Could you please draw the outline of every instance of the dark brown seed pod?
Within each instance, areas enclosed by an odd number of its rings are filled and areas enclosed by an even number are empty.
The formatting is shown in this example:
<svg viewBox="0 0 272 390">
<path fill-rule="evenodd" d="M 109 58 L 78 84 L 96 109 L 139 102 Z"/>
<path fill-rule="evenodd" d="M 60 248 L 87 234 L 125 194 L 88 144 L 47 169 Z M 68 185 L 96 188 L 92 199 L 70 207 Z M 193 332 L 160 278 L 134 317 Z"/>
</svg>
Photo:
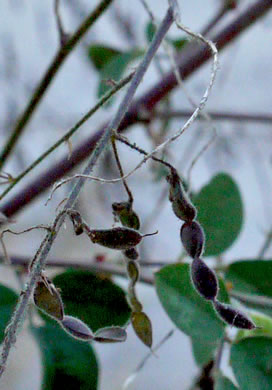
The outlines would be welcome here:
<svg viewBox="0 0 272 390">
<path fill-rule="evenodd" d="M 68 215 L 69 215 L 71 220 L 73 224 L 75 234 L 78 235 L 82 234 L 84 231 L 83 226 L 83 222 L 79 212 L 78 212 L 75 210 L 69 210 Z"/>
<path fill-rule="evenodd" d="M 96 341 L 102 343 L 109 343 L 122 342 L 126 341 L 127 335 L 126 330 L 120 327 L 109 327 L 107 328 L 100 329 L 95 333 L 94 337 L 94 341 Z"/>
<path fill-rule="evenodd" d="M 235 309 L 229 305 L 218 302 L 220 301 L 215 300 L 213 304 L 216 311 L 221 319 L 223 320 L 228 324 L 235 327 L 243 329 L 251 330 L 256 328 L 256 326 L 244 313 L 240 311 Z"/>
<path fill-rule="evenodd" d="M 138 230 L 140 229 L 140 221 L 138 215 L 133 211 L 131 202 L 121 202 L 117 203 L 117 202 L 112 204 L 113 213 L 116 218 L 120 221 L 123 226 Z"/>
<path fill-rule="evenodd" d="M 91 331 L 87 325 L 82 321 L 78 319 L 71 316 L 64 316 L 63 320 L 60 322 L 65 331 L 69 334 L 75 338 L 80 339 L 78 340 L 88 341 L 92 340 L 94 337 Z"/>
<path fill-rule="evenodd" d="M 152 343 L 152 325 L 150 320 L 147 315 L 143 312 L 133 312 L 131 316 L 131 322 L 134 330 L 139 339 L 147 346 L 151 349 Z"/>
<path fill-rule="evenodd" d="M 130 249 L 134 247 L 139 244 L 143 237 L 153 235 L 158 232 L 154 233 L 142 235 L 135 230 L 129 228 L 121 227 L 116 227 L 116 228 L 105 230 L 89 230 L 88 235 L 93 243 L 97 243 L 98 244 L 112 249 L 123 250 Z"/>
<path fill-rule="evenodd" d="M 133 286 L 135 285 L 139 278 L 139 267 L 137 263 L 133 260 L 131 260 L 127 262 L 127 271 L 129 278 L 131 281 Z"/>
<path fill-rule="evenodd" d="M 57 320 L 63 320 L 64 315 L 64 311 L 63 304 L 61 297 L 58 291 L 51 281 L 44 276 L 41 280 L 37 282 L 34 290 L 33 299 L 36 306 L 50 316 Z"/>
<path fill-rule="evenodd" d="M 132 248 L 128 249 L 124 251 L 123 252 L 124 256 L 128 258 L 129 259 L 133 260 L 137 260 L 139 256 L 139 254 L 137 250 L 135 249 L 137 248 Z"/>
<path fill-rule="evenodd" d="M 169 199 L 172 204 L 173 211 L 178 218 L 186 222 L 193 221 L 196 217 L 197 213 L 195 208 L 192 204 L 187 195 L 184 189 L 180 178 L 176 170 L 173 167 L 166 179 L 169 184 Z"/>
<path fill-rule="evenodd" d="M 195 288 L 199 294 L 203 297 L 208 300 L 214 300 L 218 293 L 218 283 L 217 278 L 213 270 L 208 267 L 203 260 L 198 258 L 194 258 L 191 267 L 191 277 Z"/>
<path fill-rule="evenodd" d="M 204 232 L 202 228 L 198 222 L 194 221 L 186 223 L 185 222 L 181 228 L 180 235 L 182 243 L 185 249 L 189 255 L 193 258 L 197 257 L 199 258 L 203 252 L 205 243 L 205 237 Z"/>
</svg>

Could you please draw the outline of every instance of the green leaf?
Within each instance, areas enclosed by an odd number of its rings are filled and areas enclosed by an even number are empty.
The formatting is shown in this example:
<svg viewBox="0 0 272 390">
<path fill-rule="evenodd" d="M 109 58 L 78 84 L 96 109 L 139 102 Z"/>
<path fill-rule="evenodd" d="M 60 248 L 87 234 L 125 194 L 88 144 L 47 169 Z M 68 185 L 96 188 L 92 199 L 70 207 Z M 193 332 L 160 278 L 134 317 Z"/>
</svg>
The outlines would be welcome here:
<svg viewBox="0 0 272 390">
<path fill-rule="evenodd" d="M 114 56 L 111 60 L 109 60 L 101 70 L 100 75 L 100 81 L 98 91 L 98 97 L 102 96 L 112 87 L 106 84 L 107 80 L 113 80 L 117 82 L 121 79 L 126 69 L 130 63 L 139 57 L 143 55 L 143 50 L 138 49 L 134 49 L 134 50 Z"/>
<path fill-rule="evenodd" d="M 193 355 L 196 362 L 198 366 L 202 367 L 209 363 L 213 358 L 214 356 L 214 352 L 217 347 L 217 344 L 209 343 L 204 342 L 201 338 L 199 338 L 193 337 L 195 338 L 191 338 L 191 342 Z"/>
<path fill-rule="evenodd" d="M 41 348 L 43 363 L 43 367 L 44 371 L 42 389 L 47 390 L 63 389 L 68 390 L 97 390 L 98 382 L 98 364 L 93 350 L 90 344 L 81 342 L 70 337 L 55 323 L 48 324 L 44 327 L 33 329 L 33 331 Z"/>
<path fill-rule="evenodd" d="M 224 331 L 225 325 L 218 317 L 215 312 L 211 303 L 201 298 L 192 285 L 189 268 L 189 264 L 174 264 L 165 267 L 155 274 L 155 282 L 157 294 L 164 309 L 176 326 L 185 333 L 193 338 L 200 339 L 205 343 L 215 345 L 221 338 Z M 228 295 L 222 282 L 220 280 L 220 291 L 218 299 L 226 302 L 228 299 Z"/>
<path fill-rule="evenodd" d="M 272 390 L 272 339 L 264 337 L 255 337 L 241 340 L 239 343 L 233 345 L 231 349 L 231 365 L 237 381 L 241 390 Z"/>
<path fill-rule="evenodd" d="M 220 254 L 230 247 L 236 239 L 241 231 L 243 219 L 243 208 L 241 196 L 238 188 L 236 184 L 230 176 L 224 173 L 220 173 L 212 178 L 212 180 L 205 186 L 201 190 L 194 198 L 193 202 L 198 211 L 198 220 L 204 229 L 206 236 L 206 249 L 204 255 L 207 256 L 215 256 Z"/>
<path fill-rule="evenodd" d="M 7 325 L 10 320 L 15 306 L 18 298 L 18 295 L 12 290 L 11 289 L 0 284 L 0 343 L 1 343 L 4 337 L 4 332 Z"/>
<path fill-rule="evenodd" d="M 272 286 L 271 282 L 272 274 L 272 260 L 245 260 L 241 261 L 238 261 L 230 265 L 225 275 L 225 279 L 232 284 L 233 291 L 239 293 L 251 295 L 259 295 L 266 296 L 272 298 Z M 267 314 L 272 315 L 272 309 L 251 303 L 247 303 L 247 306 L 263 311 Z"/>
<path fill-rule="evenodd" d="M 95 44 L 91 46 L 90 46 L 88 50 L 88 55 L 93 64 L 96 68 L 97 70 L 101 70 L 106 64 L 107 63 L 115 57 L 121 54 L 121 51 L 111 47 L 102 45 L 103 44 Z"/>
<path fill-rule="evenodd" d="M 181 39 L 174 39 L 170 40 L 171 43 L 175 49 L 179 51 L 180 50 L 187 44 L 188 40 L 189 39 L 183 38 L 179 38 Z"/>
<path fill-rule="evenodd" d="M 146 26 L 145 33 L 145 35 L 147 42 L 151 42 L 154 36 L 157 29 L 153 22 L 148 22 Z"/>
<path fill-rule="evenodd" d="M 53 281 L 56 287 L 61 289 L 61 296 L 63 300 L 65 310 L 65 314 L 73 316 L 78 318 L 88 325 L 94 333 L 99 329 L 111 326 L 123 326 L 129 320 L 131 311 L 128 305 L 124 291 L 118 286 L 107 279 L 102 279 L 87 271 L 79 271 L 69 270 L 56 276 Z"/>
<path fill-rule="evenodd" d="M 215 389 L 213 390 L 237 390 L 237 388 L 228 378 L 221 375 L 220 375 L 218 379 L 217 378 L 215 385 Z"/>
</svg>

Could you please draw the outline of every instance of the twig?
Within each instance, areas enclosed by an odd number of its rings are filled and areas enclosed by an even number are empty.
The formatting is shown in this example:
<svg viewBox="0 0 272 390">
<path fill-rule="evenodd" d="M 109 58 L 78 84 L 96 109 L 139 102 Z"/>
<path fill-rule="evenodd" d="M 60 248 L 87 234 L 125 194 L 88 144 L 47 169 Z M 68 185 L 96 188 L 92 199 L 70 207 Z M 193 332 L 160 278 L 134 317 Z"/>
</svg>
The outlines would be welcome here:
<svg viewBox="0 0 272 390">
<path fill-rule="evenodd" d="M 272 120 L 272 115 L 268 114 L 252 114 L 239 112 L 235 113 L 210 111 L 208 113 L 212 120 L 227 120 L 243 122 L 243 121 L 250 122 L 258 122 L 266 124 L 271 124 Z M 188 117 L 192 115 L 192 111 L 186 110 L 177 110 L 175 111 L 169 111 L 165 112 L 161 111 L 157 111 L 153 114 L 156 118 L 167 119 L 184 118 Z M 201 118 L 198 119 L 201 120 Z"/>
<path fill-rule="evenodd" d="M 20 174 L 15 178 L 12 179 L 12 184 L 8 187 L 6 189 L 0 196 L 1 201 L 11 190 L 16 184 L 32 170 L 38 165 L 50 154 L 59 146 L 66 141 L 68 141 L 85 122 L 101 107 L 116 93 L 128 83 L 130 82 L 133 76 L 134 72 L 124 78 L 118 83 L 103 96 L 99 100 L 76 124 L 62 137 L 60 139 L 38 158 L 27 168 Z"/>
<path fill-rule="evenodd" d="M 85 182 L 84 178 L 79 178 L 72 190 L 62 212 L 58 214 L 52 226 L 52 230 L 47 235 L 39 255 L 36 260 L 30 271 L 29 279 L 26 285 L 25 291 L 21 295 L 16 307 L 10 323 L 5 332 L 5 337 L 3 343 L 0 368 L 0 377 L 5 369 L 7 360 L 12 346 L 15 343 L 19 325 L 22 321 L 27 307 L 28 302 L 33 291 L 36 282 L 40 274 L 46 263 L 47 257 L 50 250 L 65 219 L 65 211 L 73 207 Z M 152 60 L 163 39 L 173 22 L 173 15 L 171 9 L 168 10 L 145 55 L 142 61 L 138 67 L 134 75 L 130 85 L 121 103 L 116 114 L 102 135 L 90 157 L 86 167 L 83 172 L 84 175 L 89 175 L 101 154 L 104 150 L 112 134 L 112 131 L 118 128 L 131 103 L 133 96 Z"/>
<path fill-rule="evenodd" d="M 59 50 L 33 94 L 27 106 L 19 119 L 11 135 L 4 146 L 0 155 L 0 170 L 1 170 L 5 162 L 10 155 L 14 148 L 25 127 L 29 121 L 32 115 L 45 93 L 64 61 L 88 30 L 97 20 L 109 6 L 113 0 L 102 0 L 96 8 L 92 11 L 66 43 Z"/>
<path fill-rule="evenodd" d="M 250 294 L 250 295 L 235 291 L 230 291 L 230 296 L 236 299 L 245 304 L 250 304 L 269 309 L 272 309 L 272 299 L 268 297 L 264 296 Z"/>
<path fill-rule="evenodd" d="M 73 157 L 68 161 L 66 157 L 58 161 L 36 177 L 17 194 L 2 206 L 1 210 L 8 218 L 14 214 L 51 186 L 54 182 L 62 177 L 87 157 L 94 148 L 97 141 L 102 135 L 106 125 L 105 125 L 93 135 L 86 139 L 74 149 Z M 141 118 L 142 111 L 152 112 L 156 105 L 177 86 L 176 78 L 174 72 L 169 72 L 157 83 L 141 97 L 134 102 L 118 128 L 118 132 L 122 132 L 130 126 L 138 122 Z M 213 37 L 213 41 L 216 43 L 218 51 L 222 49 L 232 42 L 247 28 L 263 16 L 272 8 L 272 4 L 271 0 L 258 0 L 240 13 L 235 18 Z M 209 59 L 211 56 L 210 50 L 201 45 L 196 45 L 192 42 L 186 46 L 177 59 L 180 76 L 184 80 L 188 77 Z"/>
<path fill-rule="evenodd" d="M 69 40 L 69 35 L 66 33 L 65 32 L 62 23 L 59 10 L 59 6 L 60 0 L 55 0 L 54 5 L 54 10 L 56 19 L 57 27 L 59 35 L 60 44 L 61 48 L 67 41 L 68 38 Z"/>
</svg>

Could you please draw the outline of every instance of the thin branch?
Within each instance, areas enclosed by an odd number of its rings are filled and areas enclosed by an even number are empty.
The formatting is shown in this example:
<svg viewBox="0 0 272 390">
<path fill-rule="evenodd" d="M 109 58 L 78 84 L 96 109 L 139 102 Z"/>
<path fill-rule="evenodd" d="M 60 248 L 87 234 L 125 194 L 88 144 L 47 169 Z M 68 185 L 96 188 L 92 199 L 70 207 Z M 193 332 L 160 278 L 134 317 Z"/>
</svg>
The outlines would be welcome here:
<svg viewBox="0 0 272 390">
<path fill-rule="evenodd" d="M 272 115 L 268 114 L 252 114 L 239 112 L 235 113 L 211 111 L 208 112 L 212 120 L 227 120 L 243 122 L 243 121 L 248 122 L 258 122 L 266 124 L 271 124 L 272 120 Z M 161 111 L 157 111 L 154 115 L 156 118 L 163 119 L 167 119 L 184 118 L 188 117 L 192 115 L 192 111 L 188 110 L 178 110 L 174 111 L 169 111 L 165 112 Z M 201 120 L 201 118 L 198 119 Z"/>
<path fill-rule="evenodd" d="M 0 196 L 1 201 L 11 190 L 16 184 L 20 181 L 32 170 L 37 166 L 49 155 L 59 146 L 63 143 L 69 140 L 84 123 L 101 107 L 116 93 L 122 88 L 129 82 L 130 82 L 133 76 L 134 72 L 123 79 L 112 88 L 103 96 L 99 100 L 76 124 L 62 137 L 53 145 L 46 151 L 41 155 L 20 174 L 15 178 L 12 179 L 12 182 L 9 187 L 6 188 Z"/>
<path fill-rule="evenodd" d="M 63 27 L 62 21 L 60 15 L 59 8 L 60 0 L 55 0 L 54 5 L 54 10 L 56 19 L 57 27 L 59 35 L 60 46 L 62 47 L 67 41 L 69 37 L 69 36 L 65 31 Z"/>
<path fill-rule="evenodd" d="M 272 309 L 272 299 L 268 297 L 264 296 L 250 294 L 250 295 L 235 291 L 231 291 L 230 294 L 230 296 L 236 299 L 245 304 L 250 304 L 258 306 L 263 308 Z"/>
<path fill-rule="evenodd" d="M 69 209 L 73 207 L 77 200 L 80 192 L 85 182 L 84 178 L 79 178 L 72 190 L 64 207 L 62 212 L 57 215 L 50 231 L 47 235 L 41 246 L 40 253 L 35 262 L 32 266 L 27 284 L 19 299 L 10 323 L 5 331 L 5 336 L 2 349 L 0 369 L 0 377 L 5 370 L 8 357 L 12 346 L 15 342 L 19 326 L 23 319 L 27 306 L 29 300 L 34 289 L 35 284 L 46 264 L 47 257 L 50 250 L 65 219 L 65 212 Z M 168 10 L 145 55 L 142 61 L 138 67 L 133 77 L 130 85 L 120 105 L 116 114 L 107 127 L 92 153 L 86 167 L 82 174 L 89 175 L 98 159 L 104 150 L 112 134 L 112 131 L 118 128 L 131 103 L 133 97 L 142 79 L 163 39 L 173 22 L 173 15 L 171 9 Z"/>
<path fill-rule="evenodd" d="M 74 149 L 72 156 L 68 161 L 66 157 L 55 163 L 37 177 L 35 178 L 18 193 L 2 206 L 1 210 L 8 218 L 14 214 L 51 186 L 54 182 L 62 177 L 88 156 L 95 146 L 96 143 L 102 135 L 106 125 L 105 125 L 93 135 L 86 139 Z M 145 94 L 134 102 L 126 114 L 119 127 L 117 132 L 122 132 L 130 126 L 138 122 L 142 116 L 141 112 L 147 112 L 146 120 L 148 121 L 149 113 L 153 111 L 156 105 L 177 86 L 177 81 L 174 72 L 169 72 Z M 213 40 L 216 44 L 218 50 L 222 49 L 232 42 L 247 28 L 262 17 L 272 8 L 272 4 L 271 0 L 258 0 L 235 17 L 232 21 L 213 37 Z M 211 57 L 210 51 L 205 46 L 193 43 L 188 43 L 177 59 L 178 68 L 182 79 L 184 80 L 192 74 Z"/>
<path fill-rule="evenodd" d="M 256 258 L 263 259 L 267 250 L 268 250 L 272 243 L 272 228 L 268 233 L 265 238 L 265 240 Z"/>
<path fill-rule="evenodd" d="M 15 146 L 25 127 L 31 118 L 34 112 L 57 73 L 65 60 L 89 29 L 97 20 L 109 6 L 113 0 L 102 0 L 98 6 L 92 11 L 66 43 L 66 44 L 61 47 L 34 92 L 27 106 L 18 121 L 10 137 L 3 148 L 0 157 L 0 170 L 1 170 L 8 157 L 9 157 Z"/>
</svg>

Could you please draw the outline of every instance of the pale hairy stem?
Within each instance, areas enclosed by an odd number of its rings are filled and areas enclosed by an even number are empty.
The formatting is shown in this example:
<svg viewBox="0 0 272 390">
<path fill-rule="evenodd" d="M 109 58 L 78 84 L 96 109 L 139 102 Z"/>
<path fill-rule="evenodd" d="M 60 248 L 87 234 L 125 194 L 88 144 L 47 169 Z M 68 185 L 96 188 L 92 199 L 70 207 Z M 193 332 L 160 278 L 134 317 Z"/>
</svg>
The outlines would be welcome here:
<svg viewBox="0 0 272 390">
<path fill-rule="evenodd" d="M 55 219 L 50 232 L 49 232 L 39 248 L 39 254 L 36 258 L 35 262 L 32 261 L 29 279 L 24 290 L 21 294 L 10 322 L 5 331 L 5 337 L 3 343 L 0 367 L 0 377 L 5 370 L 7 361 L 12 345 L 14 345 L 20 324 L 23 320 L 29 300 L 33 292 L 37 280 L 46 264 L 47 257 L 62 225 L 65 219 L 65 212 L 69 209 L 73 208 L 77 200 L 81 190 L 85 182 L 85 178 L 79 178 L 76 182 L 62 210 Z M 144 57 L 137 69 L 134 75 L 127 91 L 113 119 L 106 128 L 92 153 L 86 166 L 83 172 L 84 175 L 89 175 L 97 161 L 107 145 L 113 132 L 118 128 L 131 103 L 132 99 L 150 64 L 163 39 L 167 33 L 173 22 L 173 11 L 169 8 Z"/>
<path fill-rule="evenodd" d="M 102 0 L 98 6 L 90 13 L 77 30 L 58 51 L 49 67 L 36 88 L 28 104 L 24 111 L 18 119 L 16 124 L 9 138 L 4 146 L 0 155 L 0 170 L 2 170 L 4 164 L 13 151 L 16 144 L 23 132 L 26 126 L 51 83 L 64 62 L 64 61 L 73 50 L 81 39 L 87 32 L 91 26 L 95 23 L 112 2 L 114 0 Z"/>
</svg>

